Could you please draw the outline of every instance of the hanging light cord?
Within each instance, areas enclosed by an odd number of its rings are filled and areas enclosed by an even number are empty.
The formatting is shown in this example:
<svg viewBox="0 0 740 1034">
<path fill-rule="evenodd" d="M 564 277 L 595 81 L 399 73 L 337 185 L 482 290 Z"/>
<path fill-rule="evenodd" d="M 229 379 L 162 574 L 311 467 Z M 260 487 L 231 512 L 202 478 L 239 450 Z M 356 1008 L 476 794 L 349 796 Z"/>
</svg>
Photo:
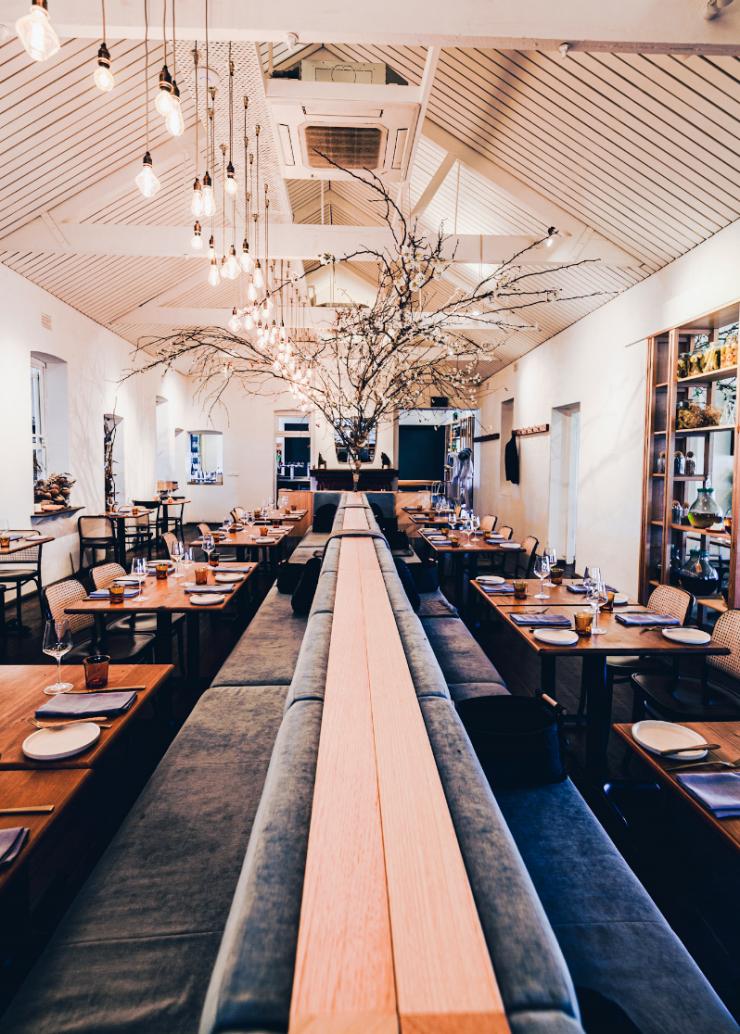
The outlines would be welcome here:
<svg viewBox="0 0 740 1034">
<path fill-rule="evenodd" d="M 177 59 L 176 50 L 176 15 L 175 10 L 176 4 L 176 0 L 172 0 L 172 44 L 173 66 L 173 81 L 176 81 L 176 63 Z"/>
<path fill-rule="evenodd" d="M 233 94 L 234 72 L 234 64 L 232 60 L 232 45 L 229 41 L 228 59 L 229 73 L 229 162 L 233 162 Z"/>
<path fill-rule="evenodd" d="M 196 110 L 195 131 L 195 175 L 198 176 L 199 150 L 199 85 L 198 66 L 199 62 L 198 45 L 196 40 L 193 51 L 194 73 L 194 83 Z"/>
<path fill-rule="evenodd" d="M 145 58 L 145 117 L 146 151 L 149 152 L 149 58 L 148 33 L 149 29 L 148 22 L 148 0 L 144 0 L 144 12 L 145 34 L 144 40 Z"/>
<path fill-rule="evenodd" d="M 247 124 L 248 96 L 244 96 L 244 103 L 243 134 L 244 156 L 244 225 L 245 229 L 244 236 L 248 244 L 249 232 L 249 210 L 250 198 L 248 180 L 248 147 Z"/>
<path fill-rule="evenodd" d="M 106 42 L 106 17 L 105 0 L 101 0 L 102 14 L 102 34 L 103 38 L 102 41 L 105 46 Z"/>
</svg>

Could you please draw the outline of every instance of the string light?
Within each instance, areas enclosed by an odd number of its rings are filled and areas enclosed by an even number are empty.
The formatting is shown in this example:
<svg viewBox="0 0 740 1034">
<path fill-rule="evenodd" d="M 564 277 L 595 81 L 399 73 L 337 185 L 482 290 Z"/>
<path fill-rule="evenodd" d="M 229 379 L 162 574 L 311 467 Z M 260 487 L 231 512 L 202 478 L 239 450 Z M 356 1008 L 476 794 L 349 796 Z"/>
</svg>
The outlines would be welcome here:
<svg viewBox="0 0 740 1034">
<path fill-rule="evenodd" d="M 135 178 L 135 182 L 143 197 L 148 199 L 154 196 L 159 190 L 161 185 L 153 170 L 153 163 L 149 148 L 149 59 L 148 36 L 148 2 L 144 0 L 145 35 L 144 41 L 145 45 L 145 125 L 146 149 L 142 164 L 142 168 Z"/>
<path fill-rule="evenodd" d="M 113 89 L 115 82 L 113 74 L 111 70 L 111 59 L 106 40 L 106 23 L 105 0 L 101 0 L 102 14 L 102 41 L 97 53 L 97 63 L 93 77 L 94 83 L 101 92 L 108 93 Z"/>
<path fill-rule="evenodd" d="M 31 59 L 39 62 L 46 61 L 57 53 L 60 48 L 59 38 L 50 21 L 48 10 L 47 0 L 32 0 L 30 12 L 16 21 L 15 30 L 26 52 Z"/>
<path fill-rule="evenodd" d="M 203 247 L 202 230 L 201 223 L 196 220 L 193 229 L 193 235 L 191 239 L 191 246 L 193 250 L 202 251 Z"/>
</svg>

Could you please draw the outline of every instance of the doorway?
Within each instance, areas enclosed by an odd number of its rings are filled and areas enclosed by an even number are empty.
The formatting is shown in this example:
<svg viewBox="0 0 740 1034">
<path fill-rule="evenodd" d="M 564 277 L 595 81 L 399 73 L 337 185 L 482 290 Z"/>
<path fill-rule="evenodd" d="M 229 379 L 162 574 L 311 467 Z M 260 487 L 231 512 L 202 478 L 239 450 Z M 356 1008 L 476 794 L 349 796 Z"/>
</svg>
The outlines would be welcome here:
<svg viewBox="0 0 740 1034">
<path fill-rule="evenodd" d="M 550 450 L 549 523 L 548 529 L 549 543 L 568 564 L 575 564 L 580 441 L 580 403 L 576 403 L 552 409 L 550 435 Z"/>
</svg>

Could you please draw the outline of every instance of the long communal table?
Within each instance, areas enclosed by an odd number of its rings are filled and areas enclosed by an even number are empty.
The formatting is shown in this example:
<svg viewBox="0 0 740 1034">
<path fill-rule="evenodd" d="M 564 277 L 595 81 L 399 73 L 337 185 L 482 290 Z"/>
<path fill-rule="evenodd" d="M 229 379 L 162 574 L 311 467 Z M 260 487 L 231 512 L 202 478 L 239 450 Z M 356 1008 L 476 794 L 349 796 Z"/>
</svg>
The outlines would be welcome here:
<svg viewBox="0 0 740 1034">
<path fill-rule="evenodd" d="M 545 644 L 534 637 L 534 628 L 511 621 L 515 614 L 532 615 L 534 608 L 529 604 L 522 604 L 505 595 L 487 594 L 477 582 L 472 582 L 475 589 L 498 619 L 511 628 L 538 657 L 540 664 L 540 691 L 552 696 L 555 692 L 555 665 L 559 657 L 579 657 L 582 661 L 582 680 L 586 690 L 587 707 L 586 730 L 586 765 L 596 777 L 603 772 L 611 721 L 613 691 L 607 676 L 606 662 L 609 655 L 629 656 L 636 655 L 672 658 L 695 655 L 703 658 L 730 653 L 728 649 L 712 642 L 705 645 L 691 645 L 675 642 L 664 637 L 660 629 L 623 626 L 616 618 L 620 610 L 600 613 L 599 622 L 606 634 L 579 638 L 577 643 L 571 646 Z M 586 608 L 586 601 L 552 604 L 545 600 L 537 602 L 544 608 L 555 604 L 559 613 L 565 612 L 572 619 L 573 612 Z M 631 605 L 626 609 L 643 611 L 647 608 Z"/>
<path fill-rule="evenodd" d="M 372 539 L 345 538 L 341 547 L 291 1006 L 290 1034 L 348 1031 L 503 1034 L 509 1028 L 462 857 Z M 345 514 L 344 529 L 368 530 L 367 514 L 350 503 Z"/>
</svg>

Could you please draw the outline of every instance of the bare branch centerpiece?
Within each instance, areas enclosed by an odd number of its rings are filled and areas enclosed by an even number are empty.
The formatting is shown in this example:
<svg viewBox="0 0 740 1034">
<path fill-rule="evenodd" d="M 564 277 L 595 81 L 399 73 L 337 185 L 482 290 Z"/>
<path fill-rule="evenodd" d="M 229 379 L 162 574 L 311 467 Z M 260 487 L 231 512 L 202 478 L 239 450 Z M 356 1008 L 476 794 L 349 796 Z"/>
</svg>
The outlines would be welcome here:
<svg viewBox="0 0 740 1034">
<path fill-rule="evenodd" d="M 344 170 L 348 175 L 369 187 L 389 234 L 389 246 L 381 250 L 361 247 L 350 254 L 317 256 L 322 266 L 357 261 L 374 263 L 378 271 L 376 296 L 370 305 L 350 303 L 336 308 L 324 326 L 306 326 L 303 275 L 286 274 L 281 262 L 278 277 L 268 249 L 269 201 L 266 187 L 264 248 L 255 265 L 260 277 L 247 273 L 247 305 L 234 306 L 227 326 L 195 326 L 162 336 L 142 338 L 137 345 L 137 372 L 185 364 L 211 408 L 223 402 L 227 387 L 237 381 L 248 394 L 289 391 L 302 411 L 320 413 L 334 431 L 337 443 L 346 452 L 357 487 L 362 453 L 378 426 L 398 412 L 423 406 L 432 394 L 452 397 L 457 405 L 475 406 L 480 361 L 490 359 L 507 336 L 533 327 L 527 312 L 542 304 L 592 297 L 603 292 L 566 296 L 558 286 L 542 286 L 557 272 L 586 264 L 590 260 L 537 267 L 538 251 L 555 233 L 552 229 L 471 284 L 453 271 L 448 238 L 442 229 L 431 235 L 405 214 L 376 174 Z M 478 340 L 470 330 L 498 330 L 495 340 Z"/>
</svg>

